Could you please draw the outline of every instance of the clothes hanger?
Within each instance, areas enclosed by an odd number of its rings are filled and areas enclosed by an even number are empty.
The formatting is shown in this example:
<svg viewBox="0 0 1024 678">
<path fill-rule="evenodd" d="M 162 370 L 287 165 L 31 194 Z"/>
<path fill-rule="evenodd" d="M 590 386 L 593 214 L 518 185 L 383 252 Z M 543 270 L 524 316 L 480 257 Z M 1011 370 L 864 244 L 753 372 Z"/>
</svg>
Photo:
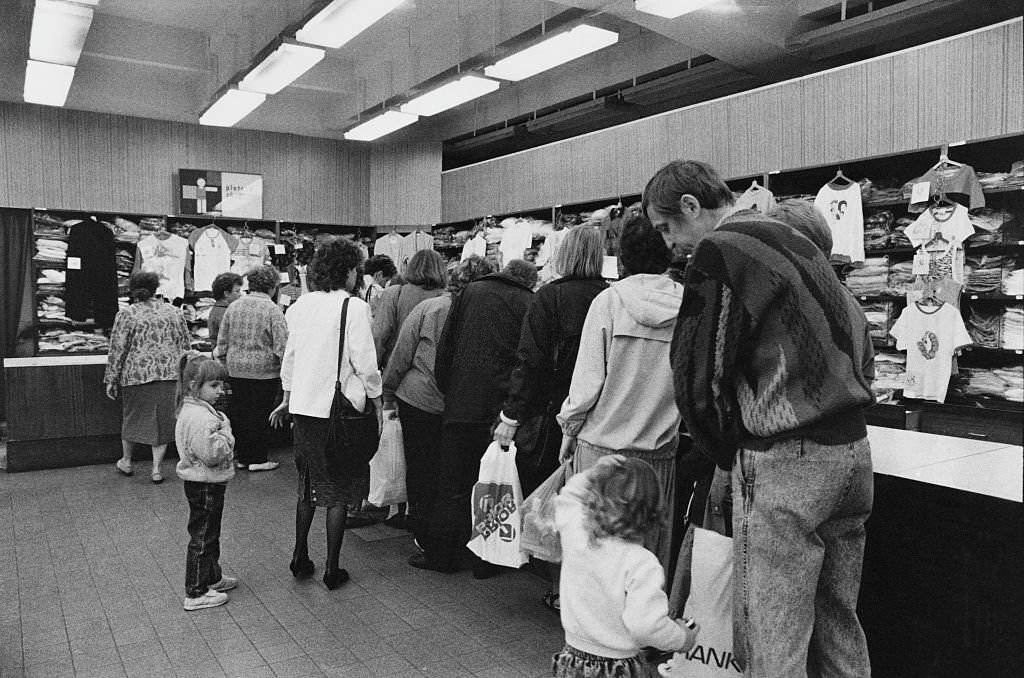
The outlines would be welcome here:
<svg viewBox="0 0 1024 678">
<path fill-rule="evenodd" d="M 960 163 L 952 160 L 944 153 L 940 154 L 940 158 L 938 162 L 931 167 L 929 171 L 933 171 L 942 167 L 947 166 L 958 168 L 963 167 L 963 163 Z"/>
<path fill-rule="evenodd" d="M 835 176 L 829 183 L 829 185 L 837 188 L 842 187 L 844 188 L 854 184 L 855 182 L 844 174 L 841 168 L 838 168 Z M 846 183 L 839 183 L 844 182 Z"/>
<path fill-rule="evenodd" d="M 752 181 L 750 186 L 746 192 L 755 192 L 760 190 L 764 190 L 762 186 L 758 183 L 756 179 Z M 841 171 L 837 173 L 837 179 L 841 175 Z M 832 180 L 835 181 L 835 179 Z"/>
</svg>

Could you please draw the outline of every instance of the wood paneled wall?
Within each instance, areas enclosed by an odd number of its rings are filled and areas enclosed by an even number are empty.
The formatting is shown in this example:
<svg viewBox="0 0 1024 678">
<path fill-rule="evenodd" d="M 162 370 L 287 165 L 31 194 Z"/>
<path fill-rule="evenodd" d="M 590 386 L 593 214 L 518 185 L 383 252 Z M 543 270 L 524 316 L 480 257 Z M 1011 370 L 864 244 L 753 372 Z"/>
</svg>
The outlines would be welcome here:
<svg viewBox="0 0 1024 678">
<path fill-rule="evenodd" d="M 431 225 L 441 221 L 441 142 L 428 142 L 424 143 L 406 143 L 380 144 L 373 146 L 369 190 L 371 224 L 379 226 L 396 226 Z"/>
<path fill-rule="evenodd" d="M 0 205 L 161 214 L 174 212 L 174 176 L 179 167 L 261 173 L 264 179 L 264 218 L 335 224 L 371 225 L 370 147 L 338 141 L 274 133 L 208 127 L 23 104 L 0 102 Z"/>
<path fill-rule="evenodd" d="M 1024 35 L 1021 18 L 972 33 L 865 62 L 698 105 L 445 173 L 442 178 L 442 218 L 445 222 L 639 193 L 650 176 L 666 162 L 683 157 L 709 161 L 727 178 L 835 163 L 938 146 L 952 142 L 1024 133 Z"/>
</svg>

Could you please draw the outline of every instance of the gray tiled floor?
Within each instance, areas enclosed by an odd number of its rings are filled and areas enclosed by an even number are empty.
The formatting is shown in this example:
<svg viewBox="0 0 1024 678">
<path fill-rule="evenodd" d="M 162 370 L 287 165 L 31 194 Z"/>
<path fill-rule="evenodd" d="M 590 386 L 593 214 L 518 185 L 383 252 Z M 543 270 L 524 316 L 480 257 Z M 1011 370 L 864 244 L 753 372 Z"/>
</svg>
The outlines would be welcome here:
<svg viewBox="0 0 1024 678">
<path fill-rule="evenodd" d="M 308 676 L 370 677 L 375 676 L 512 678 L 550 675 L 550 655 L 562 645 L 559 619 L 539 604 L 545 582 L 521 571 L 478 582 L 468 574 L 445 575 L 415 570 L 405 563 L 414 550 L 407 534 L 380 525 L 348 532 L 341 558 L 353 580 L 340 590 L 328 592 L 319 580 L 324 554 L 323 516 L 317 516 L 310 542 L 318 576 L 300 582 L 287 569 L 292 544 L 294 469 L 287 454 L 281 454 L 282 468 L 272 473 L 240 474 L 228 486 L 222 541 L 222 566 L 243 581 L 225 607 L 191 613 L 181 610 L 187 509 L 180 484 L 166 462 L 164 485 L 152 486 L 144 462 L 134 478 L 119 477 L 110 465 L 17 474 L 0 474 L 0 677 L 188 677 L 300 678 Z"/>
</svg>

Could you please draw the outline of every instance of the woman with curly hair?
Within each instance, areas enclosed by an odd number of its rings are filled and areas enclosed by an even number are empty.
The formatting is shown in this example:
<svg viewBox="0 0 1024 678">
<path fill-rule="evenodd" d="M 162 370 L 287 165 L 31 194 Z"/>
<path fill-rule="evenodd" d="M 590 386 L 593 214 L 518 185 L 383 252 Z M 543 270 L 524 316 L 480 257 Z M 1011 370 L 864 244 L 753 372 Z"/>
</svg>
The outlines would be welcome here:
<svg viewBox="0 0 1024 678">
<path fill-rule="evenodd" d="M 329 238 L 319 245 L 310 267 L 310 279 L 317 290 L 301 296 L 290 308 L 286 316 L 289 332 L 281 369 L 283 401 L 270 415 L 271 424 L 279 427 L 289 415 L 293 421 L 294 450 L 298 476 L 295 544 L 290 569 L 295 577 L 313 574 L 314 565 L 309 557 L 308 535 L 317 505 L 327 508 L 327 557 L 323 580 L 328 589 L 336 589 L 349 580 L 349 573 L 338 564 L 346 523 L 347 505 L 357 505 L 368 492 L 369 468 L 367 463 L 355 470 L 344 471 L 329 463 L 327 446 L 330 412 L 336 384 L 340 382 L 343 393 L 357 411 L 366 411 L 370 405 L 375 411 L 377 432 L 382 422 L 381 377 L 377 365 L 368 304 L 352 294 L 356 288 L 363 255 L 355 244 L 342 238 Z M 342 331 L 345 339 L 339 366 L 339 345 Z M 344 328 L 341 323 L 345 304 L 347 308 Z"/>
<path fill-rule="evenodd" d="M 681 416 L 675 403 L 670 360 L 671 343 L 684 288 L 665 275 L 672 257 L 663 237 L 644 216 L 635 216 L 625 224 L 620 241 L 620 259 L 627 276 L 594 298 L 583 326 L 578 354 L 587 358 L 576 361 L 568 393 L 557 418 L 562 430 L 561 459 L 572 459 L 575 472 L 591 468 L 601 457 L 615 452 L 649 462 L 656 471 L 670 516 L 674 510 L 677 439 Z M 647 546 L 656 554 L 668 574 L 671 559 L 671 530 L 662 528 L 649 533 Z"/>
<path fill-rule="evenodd" d="M 235 428 L 237 466 L 253 472 L 275 470 L 280 463 L 268 460 L 268 442 L 270 435 L 268 416 L 275 406 L 281 390 L 280 371 L 288 334 L 287 324 L 283 314 L 273 299 L 278 288 L 281 274 L 273 266 L 265 265 L 250 270 L 246 275 L 249 292 L 229 305 L 221 321 L 214 357 L 226 363 L 231 381 L 232 392 L 228 414 Z"/>
<path fill-rule="evenodd" d="M 493 266 L 484 258 L 474 255 L 458 264 L 449 277 L 449 293 L 422 302 L 412 309 L 399 331 L 391 357 L 384 375 L 384 406 L 387 416 L 400 418 L 407 468 L 408 515 L 404 526 L 413 532 L 418 543 L 424 536 L 422 532 L 429 517 L 436 484 L 435 474 L 441 435 L 441 418 L 444 408 L 444 397 L 438 388 L 434 373 L 436 350 L 454 296 L 471 282 L 494 272 Z"/>
</svg>

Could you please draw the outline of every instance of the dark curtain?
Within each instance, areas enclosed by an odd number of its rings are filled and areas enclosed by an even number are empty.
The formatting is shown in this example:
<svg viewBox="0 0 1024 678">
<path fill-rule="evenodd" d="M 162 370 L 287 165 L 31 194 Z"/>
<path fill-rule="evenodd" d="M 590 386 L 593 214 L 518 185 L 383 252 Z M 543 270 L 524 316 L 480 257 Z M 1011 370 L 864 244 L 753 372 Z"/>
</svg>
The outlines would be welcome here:
<svg viewBox="0 0 1024 678">
<path fill-rule="evenodd" d="M 26 285 L 30 283 L 29 275 L 33 253 L 33 227 L 31 211 L 26 209 L 0 209 L 0 301 L 0 341 L 2 341 L 2 358 L 13 355 L 17 344 L 25 295 Z M 3 377 L 0 369 L 0 417 L 6 412 L 3 400 Z"/>
</svg>

